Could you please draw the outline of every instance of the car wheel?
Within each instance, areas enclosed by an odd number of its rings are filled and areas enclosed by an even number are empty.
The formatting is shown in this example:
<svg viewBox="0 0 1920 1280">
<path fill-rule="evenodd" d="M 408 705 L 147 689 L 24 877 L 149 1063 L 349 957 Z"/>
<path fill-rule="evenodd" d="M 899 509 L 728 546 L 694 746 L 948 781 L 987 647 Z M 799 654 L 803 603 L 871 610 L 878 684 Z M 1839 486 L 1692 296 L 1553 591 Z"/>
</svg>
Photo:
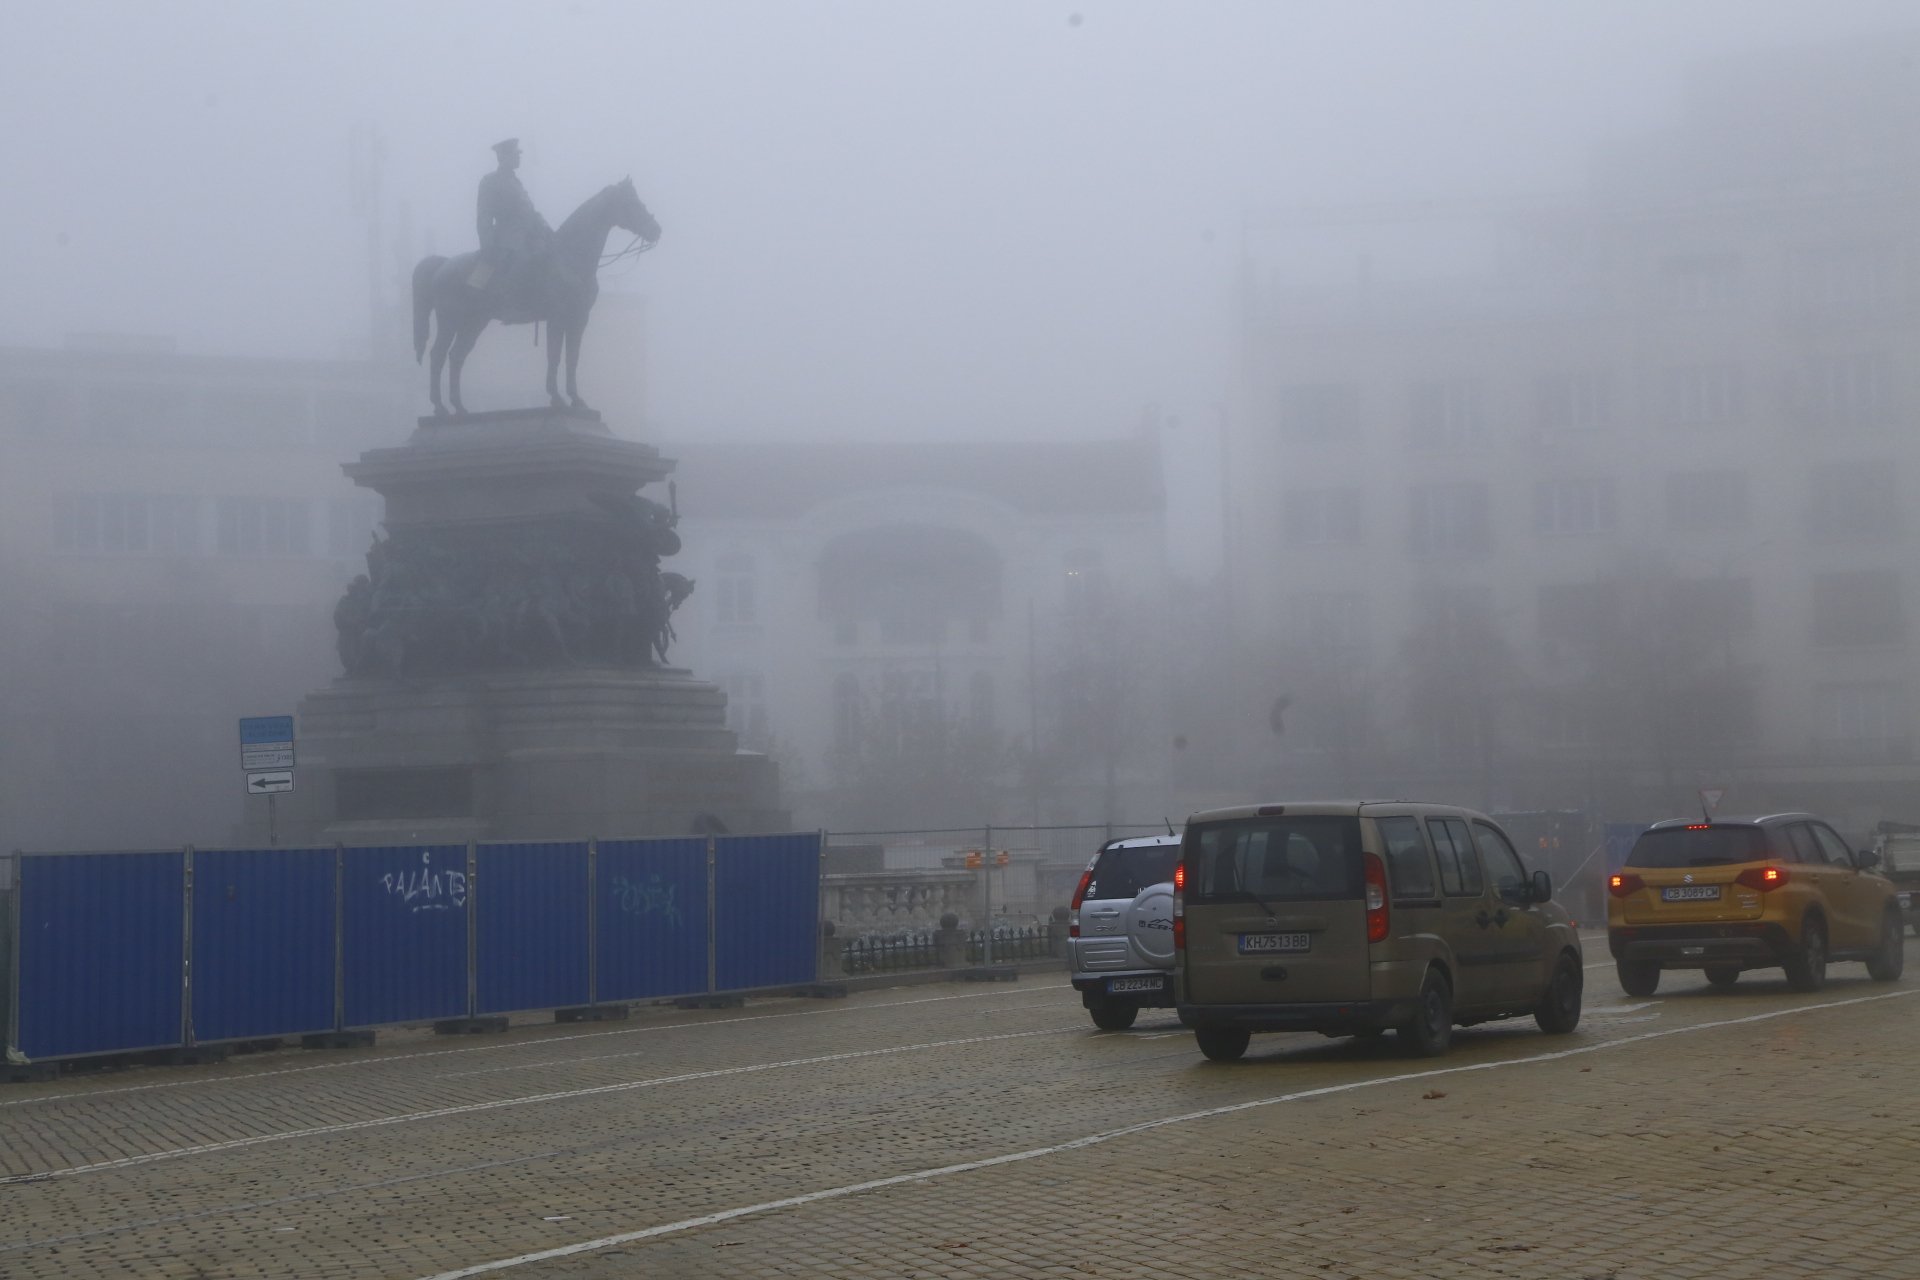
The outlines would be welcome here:
<svg viewBox="0 0 1920 1280">
<path fill-rule="evenodd" d="M 1540 1030 L 1549 1034 L 1567 1034 L 1575 1030 L 1581 1017 L 1583 984 L 1583 969 L 1572 955 L 1563 954 L 1557 964 L 1546 992 L 1534 1015 Z"/>
<path fill-rule="evenodd" d="M 1790 988 L 1800 992 L 1817 992 L 1825 985 L 1827 960 L 1827 937 L 1824 925 L 1818 917 L 1809 917 L 1802 924 L 1802 943 L 1784 965 Z"/>
<path fill-rule="evenodd" d="M 1710 966 L 1705 971 L 1706 978 L 1713 986 L 1723 988 L 1730 987 L 1736 984 L 1742 971 L 1736 966 Z"/>
<path fill-rule="evenodd" d="M 1616 961 L 1617 976 L 1623 990 L 1628 996 L 1647 998 L 1655 993 L 1660 982 L 1661 970 L 1657 963 L 1623 960 Z"/>
<path fill-rule="evenodd" d="M 1451 987 L 1438 972 L 1430 969 L 1423 982 L 1412 1018 L 1396 1029 L 1396 1039 L 1411 1056 L 1430 1057 L 1443 1055 L 1450 1046 L 1452 1031 Z"/>
<path fill-rule="evenodd" d="M 1096 1027 L 1105 1031 L 1124 1031 L 1132 1026 L 1137 1017 L 1138 1007 L 1132 1004 L 1104 999 L 1090 1006 L 1089 1012 Z"/>
<path fill-rule="evenodd" d="M 1874 981 L 1889 982 L 1897 980 L 1903 974 L 1905 958 L 1904 930 L 1897 912 L 1888 911 L 1884 918 L 1880 950 L 1867 964 L 1869 975 Z"/>
<path fill-rule="evenodd" d="M 1244 1030 L 1224 1028 L 1200 1028 L 1195 1031 L 1197 1044 L 1204 1056 L 1210 1060 L 1223 1062 L 1237 1060 L 1243 1055 L 1250 1041 L 1250 1033 Z"/>
</svg>

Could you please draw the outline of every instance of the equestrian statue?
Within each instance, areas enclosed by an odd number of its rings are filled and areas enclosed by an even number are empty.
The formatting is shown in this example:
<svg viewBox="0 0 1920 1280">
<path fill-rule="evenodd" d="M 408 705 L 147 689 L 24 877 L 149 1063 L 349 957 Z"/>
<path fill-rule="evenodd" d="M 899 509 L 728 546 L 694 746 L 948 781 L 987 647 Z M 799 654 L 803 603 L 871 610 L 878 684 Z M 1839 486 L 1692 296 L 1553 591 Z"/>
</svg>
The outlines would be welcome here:
<svg viewBox="0 0 1920 1280">
<path fill-rule="evenodd" d="M 431 320 L 438 318 L 432 344 L 430 387 L 435 416 L 466 413 L 460 394 L 461 368 L 489 321 L 511 324 L 545 322 L 548 328 L 546 389 L 553 408 L 588 409 L 577 390 L 576 373 L 580 341 L 598 293 L 598 268 L 654 247 L 661 228 L 638 197 L 630 177 L 600 190 L 553 230 L 539 214 L 516 173 L 522 155 L 516 138 L 495 144 L 498 166 L 481 180 L 476 201 L 480 250 L 452 257 L 428 256 L 415 267 L 412 281 L 414 342 L 417 361 L 426 355 Z M 607 255 L 605 242 L 615 226 L 636 237 L 629 247 Z M 566 397 L 561 396 L 557 376 L 563 347 L 566 361 Z M 442 367 L 447 368 L 448 402 L 441 401 Z"/>
</svg>

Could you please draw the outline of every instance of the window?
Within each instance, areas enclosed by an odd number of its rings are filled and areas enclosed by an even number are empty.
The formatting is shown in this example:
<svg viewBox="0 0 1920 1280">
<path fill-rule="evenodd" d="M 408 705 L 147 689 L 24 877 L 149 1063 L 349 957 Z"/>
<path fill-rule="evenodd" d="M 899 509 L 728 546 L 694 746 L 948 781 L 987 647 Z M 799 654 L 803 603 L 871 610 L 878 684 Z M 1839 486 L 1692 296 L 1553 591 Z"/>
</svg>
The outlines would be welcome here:
<svg viewBox="0 0 1920 1280">
<path fill-rule="evenodd" d="M 125 554 L 189 555 L 199 553 L 199 500 L 180 495 L 114 494 L 57 495 L 54 499 L 54 550 L 63 552 Z"/>
<path fill-rule="evenodd" d="M 1418 381 L 1410 385 L 1407 446 L 1415 452 L 1454 452 L 1473 448 L 1484 442 L 1487 427 L 1485 387 L 1481 380 L 1474 377 Z"/>
<path fill-rule="evenodd" d="M 1484 881 L 1470 841 L 1467 824 L 1460 819 L 1428 819 L 1427 826 L 1438 864 L 1442 891 L 1449 897 L 1479 897 L 1484 891 Z"/>
<path fill-rule="evenodd" d="M 1376 823 L 1384 848 L 1393 895 L 1397 898 L 1432 898 L 1438 895 L 1432 862 L 1415 817 L 1377 818 Z"/>
<path fill-rule="evenodd" d="M 754 563 L 749 555 L 721 555 L 716 562 L 716 619 L 720 626 L 750 626 L 756 622 Z"/>
<path fill-rule="evenodd" d="M 1822 646 L 1843 646 L 1897 644 L 1905 638 L 1904 614 L 1899 573 L 1888 570 L 1867 570 L 1815 574 L 1812 579 L 1813 643 Z"/>
<path fill-rule="evenodd" d="M 1899 497 L 1896 484 L 1896 464 L 1890 458 L 1867 464 L 1818 467 L 1811 476 L 1808 527 L 1810 535 L 1817 539 L 1840 541 L 1886 537 L 1897 533 L 1899 525 Z"/>
<path fill-rule="evenodd" d="M 1535 425 L 1541 432 L 1598 430 L 1609 426 L 1612 418 L 1612 390 L 1610 377 L 1603 371 L 1566 371 L 1542 376 L 1535 381 Z"/>
<path fill-rule="evenodd" d="M 1745 527 L 1748 519 L 1748 493 L 1747 478 L 1744 472 L 1727 470 L 1672 473 L 1666 479 L 1666 501 L 1669 527 L 1675 531 L 1702 532 L 1733 530 Z"/>
<path fill-rule="evenodd" d="M 1472 481 L 1418 485 L 1410 491 L 1411 522 L 1410 531 L 1410 549 L 1413 554 L 1431 556 L 1460 555 L 1478 556 L 1491 553 L 1492 545 L 1489 512 L 1489 490 L 1485 483 Z"/>
<path fill-rule="evenodd" d="M 1300 437 L 1334 437 L 1352 433 L 1359 426 L 1359 398 L 1357 388 L 1349 384 L 1331 383 L 1310 383 L 1282 386 L 1279 393 L 1279 426 L 1285 434 Z"/>
<path fill-rule="evenodd" d="M 1414 627 L 1422 645 L 1453 653 L 1483 634 L 1482 620 L 1493 615 L 1492 589 L 1484 584 L 1463 584 L 1458 586 L 1423 586 L 1415 590 L 1413 601 Z"/>
<path fill-rule="evenodd" d="M 1344 659 L 1357 658 L 1363 654 L 1368 638 L 1365 622 L 1366 596 L 1358 592 L 1306 591 L 1291 594 L 1288 602 L 1292 632 L 1296 644 L 1303 650 L 1317 656 Z"/>
<path fill-rule="evenodd" d="M 1285 541 L 1290 545 L 1353 544 L 1361 540 L 1361 492 L 1357 487 L 1287 491 L 1283 496 Z"/>
<path fill-rule="evenodd" d="M 1624 862 L 1626 867 L 1664 869 L 1727 865 L 1760 860 L 1766 857 L 1766 842 L 1759 827 L 1741 824 L 1704 826 L 1675 826 L 1650 829 L 1639 836 Z"/>
<path fill-rule="evenodd" d="M 1888 426 L 1894 417 L 1893 370 L 1890 356 L 1882 351 L 1829 357 L 1814 361 L 1808 369 L 1802 416 L 1804 425 L 1812 429 L 1870 429 Z"/>
<path fill-rule="evenodd" d="M 1661 279 L 1664 301 L 1674 310 L 1693 310 L 1723 308 L 1733 305 L 1739 298 L 1742 284 L 1743 264 L 1739 256 L 1730 254 L 1698 253 L 1669 257 L 1661 263 Z"/>
<path fill-rule="evenodd" d="M 1803 250 L 1793 256 L 1788 270 L 1793 308 L 1804 316 L 1821 317 L 1867 316 L 1884 314 L 1898 305 L 1901 274 L 1894 246 L 1883 244 L 1822 246 Z"/>
<path fill-rule="evenodd" d="M 1131 900 L 1146 888 L 1171 881 L 1180 851 L 1178 844 L 1112 847 L 1102 851 L 1096 859 L 1082 901 Z"/>
<path fill-rule="evenodd" d="M 1619 590 L 1615 582 L 1600 581 L 1540 585 L 1536 592 L 1537 633 L 1548 656 L 1559 656 L 1563 651 L 1576 648 L 1607 632 L 1620 607 Z"/>
<path fill-rule="evenodd" d="M 1908 701 L 1905 685 L 1890 680 L 1824 684 L 1814 688 L 1813 732 L 1816 748 L 1822 755 L 1879 760 L 1899 760 L 1907 757 L 1910 741 Z"/>
<path fill-rule="evenodd" d="M 305 555 L 309 553 L 308 514 L 306 504 L 301 500 L 272 498 L 222 498 L 218 502 L 216 544 L 221 555 Z"/>
<path fill-rule="evenodd" d="M 1807 823 L 1792 823 L 1786 829 L 1791 856 L 1790 860 L 1795 863 L 1817 865 L 1821 864 L 1824 860 L 1818 845 Z"/>
<path fill-rule="evenodd" d="M 1852 867 L 1854 863 L 1852 852 L 1836 833 L 1822 823 L 1809 823 L 1808 825 L 1828 864 L 1843 867 Z"/>
<path fill-rule="evenodd" d="M 1302 816 L 1240 819 L 1190 826 L 1184 847 L 1191 859 L 1188 903 L 1234 901 L 1267 904 L 1292 901 L 1357 899 L 1363 895 L 1363 875 L 1358 820 L 1352 817 Z"/>
<path fill-rule="evenodd" d="M 1547 535 L 1591 535 L 1614 532 L 1618 520 L 1614 481 L 1610 478 L 1547 479 L 1536 483 L 1534 489 L 1535 531 Z"/>
<path fill-rule="evenodd" d="M 1700 364 L 1665 368 L 1659 376 L 1659 400 L 1662 419 L 1673 426 L 1724 426 L 1739 423 L 1744 413 L 1744 390 L 1740 367 L 1732 364 Z"/>
<path fill-rule="evenodd" d="M 1517 853 L 1503 834 L 1486 822 L 1475 821 L 1472 825 L 1473 835 L 1488 875 L 1492 881 L 1496 894 L 1509 900 L 1518 900 L 1526 891 L 1530 879 Z"/>
</svg>

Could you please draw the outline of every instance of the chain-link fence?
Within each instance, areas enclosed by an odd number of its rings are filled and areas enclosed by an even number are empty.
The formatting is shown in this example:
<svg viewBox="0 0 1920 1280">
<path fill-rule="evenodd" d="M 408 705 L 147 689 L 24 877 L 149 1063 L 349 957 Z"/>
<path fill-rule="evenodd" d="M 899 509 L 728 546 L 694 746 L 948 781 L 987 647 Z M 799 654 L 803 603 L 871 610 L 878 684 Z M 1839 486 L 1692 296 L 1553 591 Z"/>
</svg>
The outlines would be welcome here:
<svg viewBox="0 0 1920 1280">
<path fill-rule="evenodd" d="M 971 929 L 1040 927 L 1069 902 L 1077 878 L 1100 847 L 1110 839 L 1167 832 L 1166 823 L 1002 825 L 942 829 L 827 832 L 824 868 L 824 913 L 848 944 L 870 939 L 881 945 L 873 963 L 887 963 L 888 949 L 912 949 L 908 937 L 940 927 L 949 916 L 953 925 Z"/>
</svg>

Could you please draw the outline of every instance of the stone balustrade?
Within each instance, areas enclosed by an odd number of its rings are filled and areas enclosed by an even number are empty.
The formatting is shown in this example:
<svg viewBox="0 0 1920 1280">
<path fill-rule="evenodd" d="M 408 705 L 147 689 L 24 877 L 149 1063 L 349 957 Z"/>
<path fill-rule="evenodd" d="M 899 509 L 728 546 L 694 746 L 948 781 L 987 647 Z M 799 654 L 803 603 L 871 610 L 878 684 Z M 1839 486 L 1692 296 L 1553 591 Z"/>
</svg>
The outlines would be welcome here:
<svg viewBox="0 0 1920 1280">
<path fill-rule="evenodd" d="M 966 920 L 976 912 L 976 875 L 968 870 L 924 869 L 827 874 L 823 877 L 824 913 L 842 935 L 938 927 L 942 916 L 949 913 Z"/>
</svg>

